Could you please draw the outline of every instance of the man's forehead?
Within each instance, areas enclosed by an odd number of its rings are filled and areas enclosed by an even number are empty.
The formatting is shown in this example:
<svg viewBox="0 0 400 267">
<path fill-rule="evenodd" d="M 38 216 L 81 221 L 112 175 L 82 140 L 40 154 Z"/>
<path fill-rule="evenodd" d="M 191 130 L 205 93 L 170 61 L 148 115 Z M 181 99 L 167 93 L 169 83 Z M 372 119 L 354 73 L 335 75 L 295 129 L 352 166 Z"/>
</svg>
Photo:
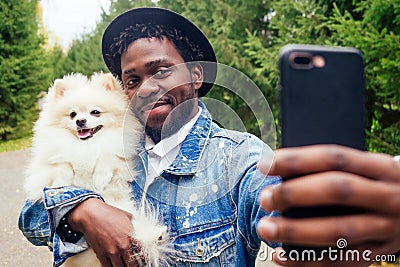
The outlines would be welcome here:
<svg viewBox="0 0 400 267">
<path fill-rule="evenodd" d="M 163 57 L 161 58 L 159 58 L 145 62 L 144 67 L 148 68 L 152 68 L 157 66 L 160 65 L 169 63 L 169 60 L 167 58 Z M 123 74 L 130 74 L 137 71 L 136 70 L 135 68 L 131 68 L 126 70 L 125 71 L 124 69 Z"/>
<path fill-rule="evenodd" d="M 154 38 L 143 38 L 137 39 L 129 43 L 127 47 L 126 51 L 121 54 L 121 59 L 135 60 L 139 57 L 144 58 L 150 57 L 150 59 L 146 61 L 154 61 L 154 63 L 148 63 L 153 64 L 162 61 L 166 61 L 174 57 L 178 57 L 183 60 L 182 55 L 173 42 L 166 38 L 162 39 L 153 37 Z"/>
</svg>

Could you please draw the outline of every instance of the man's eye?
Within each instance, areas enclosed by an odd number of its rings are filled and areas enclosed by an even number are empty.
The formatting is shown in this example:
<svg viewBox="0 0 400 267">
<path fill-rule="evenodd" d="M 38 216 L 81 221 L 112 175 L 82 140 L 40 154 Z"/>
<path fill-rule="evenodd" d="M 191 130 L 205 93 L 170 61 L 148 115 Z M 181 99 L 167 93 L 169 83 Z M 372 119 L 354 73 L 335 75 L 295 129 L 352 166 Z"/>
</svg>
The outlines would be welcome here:
<svg viewBox="0 0 400 267">
<path fill-rule="evenodd" d="M 134 89 L 139 84 L 140 80 L 137 78 L 134 78 L 127 80 L 124 84 L 125 89 Z"/>
<path fill-rule="evenodd" d="M 153 76 L 154 78 L 159 79 L 165 78 L 169 76 L 172 72 L 173 71 L 169 68 L 165 68 L 158 70 Z"/>
</svg>

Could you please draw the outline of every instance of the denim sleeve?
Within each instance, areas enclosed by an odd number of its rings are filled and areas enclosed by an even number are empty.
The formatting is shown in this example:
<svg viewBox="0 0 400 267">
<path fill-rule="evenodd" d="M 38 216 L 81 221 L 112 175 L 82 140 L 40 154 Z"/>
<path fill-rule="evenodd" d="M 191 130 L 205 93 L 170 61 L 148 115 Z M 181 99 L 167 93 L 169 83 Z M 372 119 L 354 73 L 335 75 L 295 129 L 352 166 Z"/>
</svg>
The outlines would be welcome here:
<svg viewBox="0 0 400 267">
<path fill-rule="evenodd" d="M 48 218 L 48 214 L 44 206 L 43 201 L 37 200 L 35 201 L 31 200 L 27 200 L 24 205 L 22 209 L 19 217 L 18 226 L 21 231 L 26 238 L 35 246 L 48 246 L 52 251 L 52 242 Z"/>
<path fill-rule="evenodd" d="M 89 198 L 97 198 L 103 200 L 101 196 L 89 190 L 67 186 L 69 187 L 51 188 L 43 188 L 44 199 L 35 201 L 27 200 L 19 216 L 19 228 L 27 239 L 33 244 L 37 246 L 47 246 L 53 251 L 55 267 L 61 265 L 68 257 L 85 250 L 88 246 L 84 238 L 80 240 L 75 244 L 67 243 L 63 243 L 56 232 L 56 228 L 61 218 L 70 210 L 83 201 Z"/>
<path fill-rule="evenodd" d="M 240 233 L 246 242 L 248 251 L 253 254 L 257 254 L 261 243 L 261 240 L 256 230 L 258 223 L 262 217 L 268 216 L 280 216 L 280 213 L 275 211 L 271 212 L 265 212 L 261 207 L 258 201 L 261 190 L 267 186 L 279 183 L 281 181 L 280 177 L 274 177 L 268 176 L 266 177 L 259 172 L 256 168 L 256 166 L 253 166 L 254 170 L 250 170 L 248 174 L 244 178 L 240 186 L 239 193 L 240 194 L 238 209 L 238 225 Z M 274 248 L 280 246 L 280 244 L 275 242 L 269 242 L 265 240 L 268 245 Z M 261 184 L 259 179 L 264 180 Z M 253 188 L 256 183 L 257 189 Z"/>
<path fill-rule="evenodd" d="M 233 192 L 238 211 L 238 237 L 241 242 L 243 247 L 248 251 L 251 256 L 256 256 L 260 248 L 261 240 L 257 233 L 256 228 L 260 219 L 265 216 L 280 216 L 279 212 L 266 212 L 260 207 L 258 199 L 262 189 L 273 184 L 277 184 L 281 182 L 281 178 L 274 176 L 265 176 L 257 169 L 257 165 L 261 158 L 261 154 L 269 153 L 272 161 L 274 151 L 255 136 L 249 135 L 247 139 L 238 146 L 233 153 L 234 157 L 232 163 L 235 167 L 230 168 L 240 172 L 233 175 L 240 177 Z M 269 246 L 274 247 L 280 246 L 280 244 L 266 241 Z"/>
</svg>

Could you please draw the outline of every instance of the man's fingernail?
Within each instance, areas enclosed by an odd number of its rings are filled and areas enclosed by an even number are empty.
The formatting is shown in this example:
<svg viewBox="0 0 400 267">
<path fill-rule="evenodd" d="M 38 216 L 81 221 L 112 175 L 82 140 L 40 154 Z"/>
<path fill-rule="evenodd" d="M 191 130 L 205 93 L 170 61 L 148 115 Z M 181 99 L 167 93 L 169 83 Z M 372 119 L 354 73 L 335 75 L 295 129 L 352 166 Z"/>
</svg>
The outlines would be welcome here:
<svg viewBox="0 0 400 267">
<path fill-rule="evenodd" d="M 274 155 L 273 151 L 264 151 L 262 155 L 261 160 L 258 162 L 257 167 L 261 173 L 265 174 L 263 175 L 268 175 L 269 172 L 273 162 L 274 156 Z"/>
<path fill-rule="evenodd" d="M 277 225 L 273 222 L 267 219 L 263 219 L 259 221 L 258 226 L 258 230 L 261 234 L 263 238 L 269 239 L 273 239 L 276 237 L 277 233 Z"/>
<path fill-rule="evenodd" d="M 262 191 L 260 195 L 260 203 L 262 203 L 262 207 L 267 211 L 272 211 L 273 203 L 272 196 L 272 192 L 268 189 L 266 189 Z"/>
</svg>

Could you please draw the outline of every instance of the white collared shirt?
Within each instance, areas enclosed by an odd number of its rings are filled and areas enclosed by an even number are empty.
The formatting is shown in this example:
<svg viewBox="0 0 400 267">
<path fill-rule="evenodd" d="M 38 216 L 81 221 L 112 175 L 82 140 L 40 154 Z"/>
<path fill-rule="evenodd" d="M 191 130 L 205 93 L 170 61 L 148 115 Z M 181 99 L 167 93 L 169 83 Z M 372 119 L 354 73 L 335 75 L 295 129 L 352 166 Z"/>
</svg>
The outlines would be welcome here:
<svg viewBox="0 0 400 267">
<path fill-rule="evenodd" d="M 150 184 L 153 183 L 154 179 L 161 174 L 161 172 L 171 165 L 179 153 L 179 151 L 183 142 L 196 122 L 202 112 L 202 108 L 198 106 L 198 111 L 196 115 L 178 131 L 172 135 L 164 139 L 162 139 L 159 143 L 155 144 L 151 138 L 146 135 L 145 140 L 145 148 L 148 152 L 148 171 L 145 184 L 144 191 L 147 192 L 147 189 Z"/>
</svg>

